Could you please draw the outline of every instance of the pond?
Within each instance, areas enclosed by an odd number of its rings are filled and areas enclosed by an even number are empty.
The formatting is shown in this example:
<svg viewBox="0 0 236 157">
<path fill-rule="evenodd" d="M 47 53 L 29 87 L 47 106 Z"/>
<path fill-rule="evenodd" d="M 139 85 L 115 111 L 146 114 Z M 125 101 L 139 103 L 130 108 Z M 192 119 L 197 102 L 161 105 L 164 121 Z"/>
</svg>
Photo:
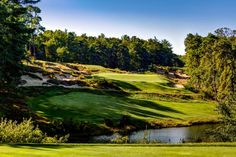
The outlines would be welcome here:
<svg viewBox="0 0 236 157">
<path fill-rule="evenodd" d="M 208 124 L 206 125 L 201 125 L 186 127 L 167 128 L 159 129 L 151 129 L 138 131 L 136 132 L 132 132 L 128 137 L 128 141 L 131 143 L 144 143 L 142 142 L 153 143 L 155 142 L 160 143 L 167 143 L 174 144 L 188 142 L 195 142 L 200 141 L 204 138 L 206 138 L 206 131 L 215 128 L 219 125 L 215 124 Z M 116 134 L 108 136 L 105 135 L 95 137 L 91 140 L 94 142 L 103 142 L 101 143 L 107 142 L 111 142 L 112 140 L 120 137 L 120 135 Z"/>
</svg>

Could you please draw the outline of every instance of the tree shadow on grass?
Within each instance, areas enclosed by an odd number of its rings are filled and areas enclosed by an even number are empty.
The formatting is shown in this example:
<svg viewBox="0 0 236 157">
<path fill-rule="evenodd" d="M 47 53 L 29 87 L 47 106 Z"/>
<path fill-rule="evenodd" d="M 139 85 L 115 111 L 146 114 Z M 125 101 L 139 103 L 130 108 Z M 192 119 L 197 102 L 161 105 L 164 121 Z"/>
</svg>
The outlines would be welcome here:
<svg viewBox="0 0 236 157">
<path fill-rule="evenodd" d="M 95 119 L 100 119 L 100 120 L 108 118 L 111 119 L 114 117 L 121 117 L 125 114 L 132 114 L 137 116 L 141 116 L 145 118 L 154 118 L 158 119 L 161 118 L 165 118 L 180 119 L 171 116 L 172 113 L 185 114 L 182 112 L 174 109 L 151 101 L 143 100 L 138 100 L 130 98 L 124 94 L 122 98 L 121 95 L 117 95 L 113 92 L 103 91 L 96 91 L 87 89 L 82 91 L 90 94 L 94 94 L 95 97 L 94 102 L 97 106 L 92 105 L 93 106 L 89 107 L 90 102 L 88 102 L 88 107 L 82 108 L 79 107 L 79 100 L 74 100 L 78 105 L 70 106 L 66 106 L 66 98 L 65 101 L 65 105 L 59 105 L 52 104 L 46 100 L 42 106 L 46 106 L 46 108 L 40 107 L 41 104 L 37 104 L 35 110 L 40 111 L 48 117 L 55 119 L 59 119 L 72 118 L 72 117 L 76 118 L 83 117 L 82 119 L 89 119 L 92 121 Z M 103 101 L 96 101 L 96 97 L 97 97 Z M 157 113 L 160 111 L 167 113 L 165 114 Z M 100 110 L 101 112 L 96 111 Z M 87 100 L 90 101 L 92 100 Z"/>
<path fill-rule="evenodd" d="M 17 148 L 24 149 L 22 148 L 29 149 L 39 150 L 46 151 L 50 151 L 50 149 L 54 150 L 56 149 L 71 148 L 79 147 L 79 145 L 67 144 L 4 144 L 0 145 L 1 146 L 8 146 L 13 148 Z"/>
<path fill-rule="evenodd" d="M 112 82 L 119 87 L 123 88 L 122 89 L 134 91 L 141 91 L 141 89 L 140 89 L 134 85 L 131 84 L 123 81 L 113 80 Z"/>
<path fill-rule="evenodd" d="M 113 91 L 90 89 L 75 89 L 68 91 L 65 89 L 61 88 L 56 90 L 55 95 L 48 96 L 47 93 L 37 98 L 31 102 L 31 106 L 34 111 L 39 111 L 45 116 L 53 120 L 57 119 L 61 120 L 72 119 L 78 122 L 88 122 L 89 126 L 92 123 L 98 126 L 105 123 L 103 122 L 107 119 L 111 120 L 115 124 L 119 124 L 123 116 L 129 116 L 132 124 L 138 128 L 143 129 L 150 123 L 146 120 L 165 119 L 174 119 L 179 120 L 181 119 L 173 115 L 180 115 L 184 113 L 175 109 L 150 101 L 146 100 L 142 100 L 130 98 L 128 94 L 117 91 Z M 61 104 L 53 104 L 53 102 L 49 101 L 49 98 L 55 96 L 59 99 L 62 99 Z M 79 97 L 73 96 L 74 101 L 69 94 L 67 98 L 67 94 L 74 93 L 76 94 L 77 91 Z M 74 103 L 76 104 L 67 105 L 67 100 Z M 80 98 L 84 99 L 84 101 L 80 102 Z M 52 93 L 49 89 L 48 93 Z M 81 102 L 83 105 L 79 106 Z M 56 89 L 50 89 L 53 91 Z M 81 97 L 80 94 L 84 95 Z M 62 92 L 57 92 L 61 90 Z M 90 134 L 88 132 L 88 137 Z M 65 90 L 67 92 L 63 92 Z M 88 93 L 88 97 L 86 97 Z"/>
<path fill-rule="evenodd" d="M 151 101 L 144 100 L 140 100 L 128 98 L 125 99 L 128 99 L 129 104 L 130 103 L 138 104 L 139 106 L 148 108 L 161 111 L 176 113 L 181 114 L 185 114 L 182 112 L 169 107 L 165 106 L 162 105 Z"/>
</svg>

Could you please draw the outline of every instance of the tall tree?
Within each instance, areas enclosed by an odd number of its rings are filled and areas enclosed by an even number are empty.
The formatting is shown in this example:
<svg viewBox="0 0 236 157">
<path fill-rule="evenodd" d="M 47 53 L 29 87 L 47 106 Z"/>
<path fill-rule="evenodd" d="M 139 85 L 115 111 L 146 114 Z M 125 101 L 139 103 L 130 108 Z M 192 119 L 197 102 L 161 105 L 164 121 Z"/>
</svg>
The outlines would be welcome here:
<svg viewBox="0 0 236 157">
<path fill-rule="evenodd" d="M 61 30 L 51 31 L 47 30 L 36 37 L 36 41 L 39 52 L 45 52 L 45 60 L 54 61 L 70 62 L 74 62 L 86 64 L 93 64 L 105 66 L 111 68 L 119 68 L 125 70 L 129 70 L 140 71 L 149 70 L 150 65 L 167 66 L 183 66 L 183 63 L 178 56 L 173 53 L 171 45 L 167 40 L 159 41 L 156 39 L 144 40 L 137 37 L 131 37 L 124 35 L 121 39 L 117 38 L 107 38 L 103 33 L 97 37 L 93 37 L 85 35 L 77 36 L 74 32 L 60 31 Z"/>
<path fill-rule="evenodd" d="M 226 28 L 221 28 L 216 31 L 214 35 L 210 33 L 207 37 L 200 37 L 199 35 L 195 35 L 189 34 L 185 41 L 187 56 L 186 54 L 187 66 L 188 70 L 191 77 L 190 82 L 193 87 L 197 88 L 218 102 L 219 112 L 222 116 L 223 127 L 219 127 L 215 135 L 218 141 L 236 141 L 236 76 L 236 51 L 235 44 L 236 36 L 231 32 L 235 32 L 233 30 Z"/>
<path fill-rule="evenodd" d="M 1 0 L 0 3 L 0 54 L 1 58 L 0 63 L 0 83 L 1 89 L 10 85 L 15 85 L 19 78 L 21 74 L 21 62 L 25 55 L 26 51 L 26 47 L 28 43 L 36 29 L 37 25 L 39 25 L 40 18 L 37 15 L 41 10 L 33 5 L 37 3 L 41 0 Z"/>
</svg>

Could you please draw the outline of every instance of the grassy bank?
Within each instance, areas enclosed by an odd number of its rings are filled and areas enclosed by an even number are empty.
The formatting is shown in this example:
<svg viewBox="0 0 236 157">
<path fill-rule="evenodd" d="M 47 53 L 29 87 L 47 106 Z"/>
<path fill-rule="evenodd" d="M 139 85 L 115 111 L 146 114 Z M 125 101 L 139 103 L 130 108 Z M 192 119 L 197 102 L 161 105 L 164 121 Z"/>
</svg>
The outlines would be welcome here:
<svg viewBox="0 0 236 157">
<path fill-rule="evenodd" d="M 30 145 L 26 146 L 20 145 L 4 145 L 0 146 L 0 156 L 3 157 L 21 156 L 42 157 L 52 157 L 56 156 L 65 157 L 71 157 L 75 156 L 84 157 L 89 157 L 93 156 L 100 157 L 143 157 L 147 156 L 152 157 L 162 156 L 169 157 L 175 156 L 176 157 L 190 156 L 193 157 L 230 157 L 235 156 L 236 150 L 236 144 L 222 144 L 224 145 L 218 144 L 191 144 L 189 145 L 57 145 Z"/>
<path fill-rule="evenodd" d="M 85 121 L 91 123 L 102 124 L 105 119 L 109 119 L 115 123 L 119 121 L 123 116 L 128 116 L 134 119 L 140 120 L 149 123 L 154 123 L 162 120 L 185 121 L 207 119 L 211 120 L 216 118 L 215 108 L 215 104 L 211 102 L 200 102 L 196 101 L 180 102 L 174 102 L 153 100 L 137 99 L 128 96 L 115 94 L 112 92 L 106 91 L 86 90 L 74 90 L 68 93 L 62 94 L 63 89 L 50 91 L 50 90 L 43 95 L 32 99 L 28 102 L 33 110 L 44 116 L 49 117 L 53 119 L 59 118 L 60 119 L 74 119 L 78 121 Z"/>
<path fill-rule="evenodd" d="M 89 77 L 82 80 L 88 84 L 88 86 L 91 81 L 95 87 L 74 89 L 70 89 L 50 87 L 45 87 L 29 89 L 33 92 L 42 90 L 43 92 L 34 94 L 27 97 L 27 103 L 31 109 L 40 115 L 52 119 L 70 119 L 100 126 L 104 126 L 105 121 L 109 121 L 110 126 L 118 126 L 123 117 L 129 117 L 129 125 L 131 122 L 134 127 L 145 127 L 146 124 L 154 126 L 164 127 L 179 126 L 184 126 L 201 123 L 213 122 L 217 120 L 217 113 L 215 112 L 216 104 L 211 101 L 203 100 L 200 94 L 191 91 L 183 87 L 179 88 L 174 81 L 164 75 L 162 75 L 151 73 L 144 74 L 136 73 L 132 73 L 116 70 L 109 69 L 99 66 L 68 64 L 64 64 L 58 68 L 59 65 L 52 63 L 43 63 L 46 65 L 55 65 L 49 68 L 63 71 L 77 69 L 81 69 L 91 75 Z M 64 70 L 63 66 L 67 66 Z"/>
<path fill-rule="evenodd" d="M 27 85 L 24 87 L 20 87 L 18 93 L 22 95 L 21 105 L 12 104 L 12 111 L 7 110 L 9 105 L 5 105 L 5 113 L 14 112 L 9 117 L 15 116 L 15 110 L 19 108 L 18 114 L 24 112 L 21 117 L 25 117 L 24 114 L 32 112 L 28 117 L 35 117 L 36 121 L 45 122 L 48 124 L 53 124 L 53 128 L 47 125 L 42 127 L 44 131 L 52 134 L 56 134 L 62 130 L 67 130 L 61 134 L 70 133 L 71 137 L 79 135 L 81 137 L 116 132 L 127 133 L 127 131 L 149 128 L 171 127 L 216 122 L 218 117 L 217 115 L 215 102 L 203 99 L 202 95 L 189 90 L 185 88 L 183 83 L 187 80 L 175 80 L 168 75 L 152 73 L 134 73 L 118 70 L 120 69 L 109 69 L 104 67 L 93 65 L 87 65 L 64 63 L 57 63 L 40 61 L 36 61 L 29 64 L 25 64 L 27 71 L 22 78 L 24 78 Z M 32 87 L 36 81 L 38 86 Z M 54 85 L 49 88 L 47 85 Z M 63 85 L 63 87 L 58 87 L 58 85 Z M 77 139 L 72 142 L 78 142 Z M 58 119 L 63 121 L 57 121 Z"/>
</svg>

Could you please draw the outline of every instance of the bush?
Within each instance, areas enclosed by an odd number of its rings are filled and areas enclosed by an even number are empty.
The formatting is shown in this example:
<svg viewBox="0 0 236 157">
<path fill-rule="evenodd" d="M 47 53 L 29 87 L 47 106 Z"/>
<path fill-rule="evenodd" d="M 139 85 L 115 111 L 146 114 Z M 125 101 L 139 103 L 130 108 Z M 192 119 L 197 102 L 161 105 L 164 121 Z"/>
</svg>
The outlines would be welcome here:
<svg viewBox="0 0 236 157">
<path fill-rule="evenodd" d="M 30 120 L 32 119 L 27 120 L 23 120 L 23 122 L 21 123 L 17 123 L 17 121 L 14 121 L 5 119 L 1 119 L 0 124 L 0 143 L 12 143 L 16 144 L 25 143 L 23 144 L 32 143 L 62 143 L 67 141 L 68 135 L 64 136 L 66 137 L 60 137 L 58 140 L 57 136 L 53 137 L 49 137 L 45 134 L 37 127 L 34 126 L 32 121 Z"/>
<path fill-rule="evenodd" d="M 121 144 L 128 143 L 129 139 L 128 136 L 122 136 L 118 134 L 114 136 L 116 137 L 112 139 L 111 142 L 117 144 Z"/>
</svg>

